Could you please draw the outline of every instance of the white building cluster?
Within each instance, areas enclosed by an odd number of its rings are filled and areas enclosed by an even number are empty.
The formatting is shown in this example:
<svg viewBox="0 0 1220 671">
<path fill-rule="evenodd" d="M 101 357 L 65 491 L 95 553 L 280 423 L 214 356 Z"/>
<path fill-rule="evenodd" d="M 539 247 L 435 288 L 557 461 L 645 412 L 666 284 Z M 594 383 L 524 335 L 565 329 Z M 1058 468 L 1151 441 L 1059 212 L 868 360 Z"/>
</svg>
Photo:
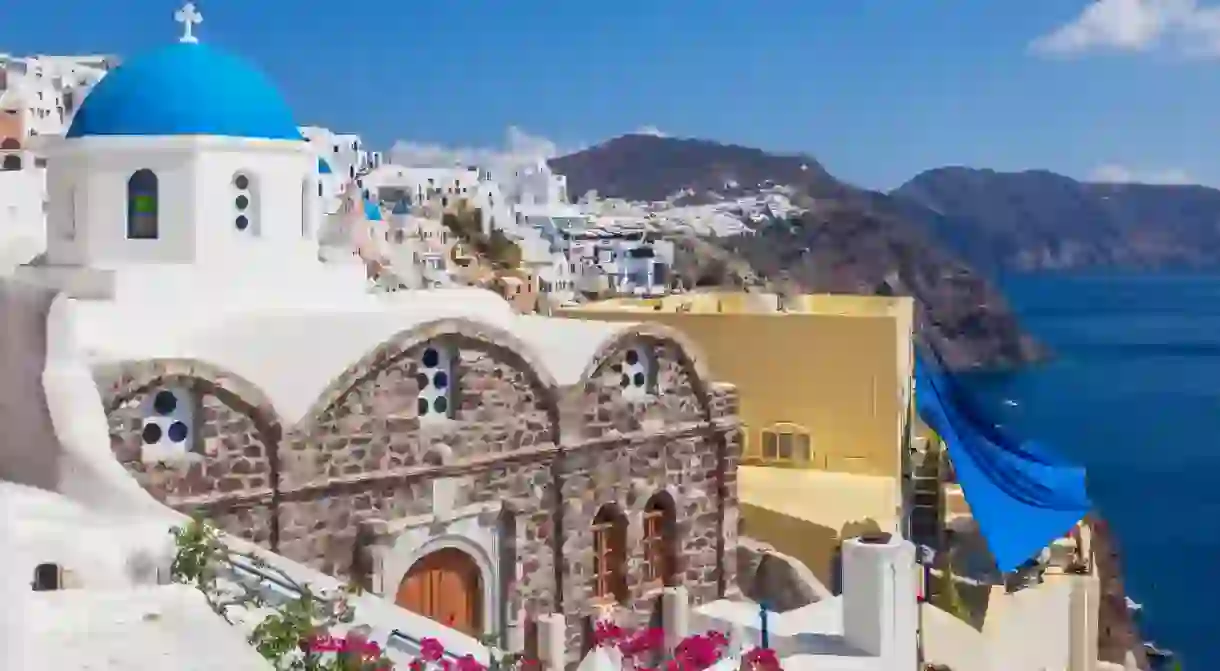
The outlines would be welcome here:
<svg viewBox="0 0 1220 671">
<path fill-rule="evenodd" d="M 500 235 L 518 245 L 528 294 L 548 297 L 548 304 L 561 304 L 585 295 L 654 295 L 673 290 L 674 235 L 733 235 L 751 232 L 747 223 L 786 215 L 792 208 L 784 193 L 771 189 L 756 197 L 698 206 L 681 206 L 683 193 L 661 203 L 631 203 L 619 200 L 588 198 L 573 204 L 565 177 L 551 171 L 544 156 L 525 153 L 481 154 L 470 164 L 447 163 L 439 154 L 395 150 L 386 162 L 381 152 L 371 150 L 358 134 L 338 133 L 315 125 L 297 128 L 314 158 L 308 187 L 300 185 L 302 208 L 309 211 L 325 257 L 366 265 L 373 280 L 386 289 L 438 287 L 470 280 L 463 273 L 473 259 L 473 253 L 443 221 L 445 213 L 476 212 L 484 236 Z M 63 248 L 87 244 L 78 239 L 52 236 L 54 251 L 43 245 L 47 213 L 55 207 L 88 208 L 89 194 L 75 193 L 69 205 L 62 205 L 65 185 L 46 183 L 46 160 L 57 151 L 55 139 L 65 137 L 86 94 L 119 63 L 110 56 L 0 56 L 0 274 L 9 274 L 17 266 L 45 253 L 60 256 Z M 256 199 L 270 186 L 242 180 L 246 188 L 231 187 L 233 199 L 244 195 L 246 206 L 230 218 L 243 217 L 251 231 L 261 233 L 263 204 Z M 89 159 L 86 154 L 61 157 L 61 161 Z"/>
</svg>

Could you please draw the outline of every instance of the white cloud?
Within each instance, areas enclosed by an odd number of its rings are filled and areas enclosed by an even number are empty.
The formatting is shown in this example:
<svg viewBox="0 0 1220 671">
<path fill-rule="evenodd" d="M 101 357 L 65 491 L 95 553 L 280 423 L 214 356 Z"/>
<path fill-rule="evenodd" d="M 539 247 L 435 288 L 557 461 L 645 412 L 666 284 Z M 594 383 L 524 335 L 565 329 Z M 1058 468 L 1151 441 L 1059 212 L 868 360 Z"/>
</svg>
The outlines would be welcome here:
<svg viewBox="0 0 1220 671">
<path fill-rule="evenodd" d="M 668 137 L 668 135 L 655 126 L 649 125 L 636 130 L 632 133 L 639 135 L 649 135 L 659 137 Z"/>
<path fill-rule="evenodd" d="M 1220 56 L 1220 6 L 1200 6 L 1199 0 L 1093 0 L 1074 20 L 1031 42 L 1030 49 L 1035 53 L 1052 56 L 1067 56 L 1100 50 L 1123 51 L 1146 51 L 1166 45 L 1188 55 Z"/>
<path fill-rule="evenodd" d="M 1198 180 L 1185 170 L 1177 168 L 1154 170 L 1136 170 L 1117 164 L 1103 164 L 1094 169 L 1088 176 L 1088 181 L 1106 183 L 1132 183 L 1177 185 L 1186 184 L 1199 184 Z"/>
<path fill-rule="evenodd" d="M 452 147 L 399 140 L 391 147 L 390 158 L 392 162 L 404 165 L 469 165 L 510 160 L 524 161 L 549 159 L 579 150 L 575 148 L 563 148 L 545 137 L 532 135 L 514 125 L 507 129 L 505 141 L 503 147 Z"/>
</svg>

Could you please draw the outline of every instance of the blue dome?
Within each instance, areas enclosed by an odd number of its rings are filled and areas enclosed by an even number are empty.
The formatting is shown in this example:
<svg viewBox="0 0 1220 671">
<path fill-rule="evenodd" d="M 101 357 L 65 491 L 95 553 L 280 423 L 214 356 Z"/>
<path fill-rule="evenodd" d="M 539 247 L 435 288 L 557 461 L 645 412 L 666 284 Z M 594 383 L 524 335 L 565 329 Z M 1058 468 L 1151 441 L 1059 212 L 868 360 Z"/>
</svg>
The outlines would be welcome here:
<svg viewBox="0 0 1220 671">
<path fill-rule="evenodd" d="M 67 133 L 68 138 L 92 136 L 158 136 L 203 135 L 285 140 L 302 140 L 289 107 L 266 77 L 240 59 L 198 43 L 176 43 L 130 61 L 106 75 L 85 98 Z"/>
<path fill-rule="evenodd" d="M 319 174 L 331 174 L 332 170 L 328 162 L 326 162 L 323 158 L 319 157 L 318 162 L 318 170 Z"/>
<path fill-rule="evenodd" d="M 382 221 L 382 214 L 379 206 L 368 200 L 364 200 L 364 209 L 366 217 L 369 221 Z"/>
</svg>

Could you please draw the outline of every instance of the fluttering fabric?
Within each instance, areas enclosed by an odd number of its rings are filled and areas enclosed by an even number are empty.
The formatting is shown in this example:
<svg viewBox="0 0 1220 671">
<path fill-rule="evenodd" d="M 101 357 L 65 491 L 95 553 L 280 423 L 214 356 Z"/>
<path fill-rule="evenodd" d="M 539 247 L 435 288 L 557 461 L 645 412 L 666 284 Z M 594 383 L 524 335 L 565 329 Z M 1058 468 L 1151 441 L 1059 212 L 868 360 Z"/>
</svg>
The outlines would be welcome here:
<svg viewBox="0 0 1220 671">
<path fill-rule="evenodd" d="M 1054 540 L 1064 535 L 1089 512 L 1092 506 L 1086 490 L 1085 469 L 1066 461 L 1046 446 L 1034 441 L 1021 441 L 989 420 L 970 396 L 945 368 L 933 349 L 916 357 L 916 408 L 921 418 L 944 442 L 965 498 L 1000 571 L 1009 572 L 1036 556 Z"/>
</svg>

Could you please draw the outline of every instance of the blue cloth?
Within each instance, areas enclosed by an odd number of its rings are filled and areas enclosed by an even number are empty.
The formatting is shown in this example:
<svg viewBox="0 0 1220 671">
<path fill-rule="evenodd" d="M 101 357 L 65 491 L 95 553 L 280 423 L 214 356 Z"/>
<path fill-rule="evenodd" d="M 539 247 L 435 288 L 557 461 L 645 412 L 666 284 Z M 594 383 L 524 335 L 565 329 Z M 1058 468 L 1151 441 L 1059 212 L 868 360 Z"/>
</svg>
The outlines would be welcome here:
<svg viewBox="0 0 1220 671">
<path fill-rule="evenodd" d="M 1086 489 L 1085 470 L 1062 459 L 1046 446 L 1032 441 L 1023 442 L 1007 434 L 986 417 L 938 360 L 930 366 L 922 357 L 916 357 L 916 405 L 919 415 L 944 442 L 966 500 L 1000 570 L 1008 573 L 1036 556 L 1054 540 L 1064 535 L 1092 509 Z"/>
<path fill-rule="evenodd" d="M 332 169 L 328 162 L 323 159 L 324 158 L 319 157 L 318 162 L 318 170 L 319 174 L 332 174 Z"/>
<path fill-rule="evenodd" d="M 364 210 L 367 220 L 372 221 L 382 221 L 382 214 L 379 206 L 371 201 L 365 199 L 364 204 Z"/>
<path fill-rule="evenodd" d="M 68 139 L 92 136 L 167 136 L 200 135 L 285 140 L 302 140 L 288 105 L 265 76 L 242 60 L 203 44 L 176 43 L 136 58 L 106 75 L 85 98 L 67 133 Z"/>
</svg>

